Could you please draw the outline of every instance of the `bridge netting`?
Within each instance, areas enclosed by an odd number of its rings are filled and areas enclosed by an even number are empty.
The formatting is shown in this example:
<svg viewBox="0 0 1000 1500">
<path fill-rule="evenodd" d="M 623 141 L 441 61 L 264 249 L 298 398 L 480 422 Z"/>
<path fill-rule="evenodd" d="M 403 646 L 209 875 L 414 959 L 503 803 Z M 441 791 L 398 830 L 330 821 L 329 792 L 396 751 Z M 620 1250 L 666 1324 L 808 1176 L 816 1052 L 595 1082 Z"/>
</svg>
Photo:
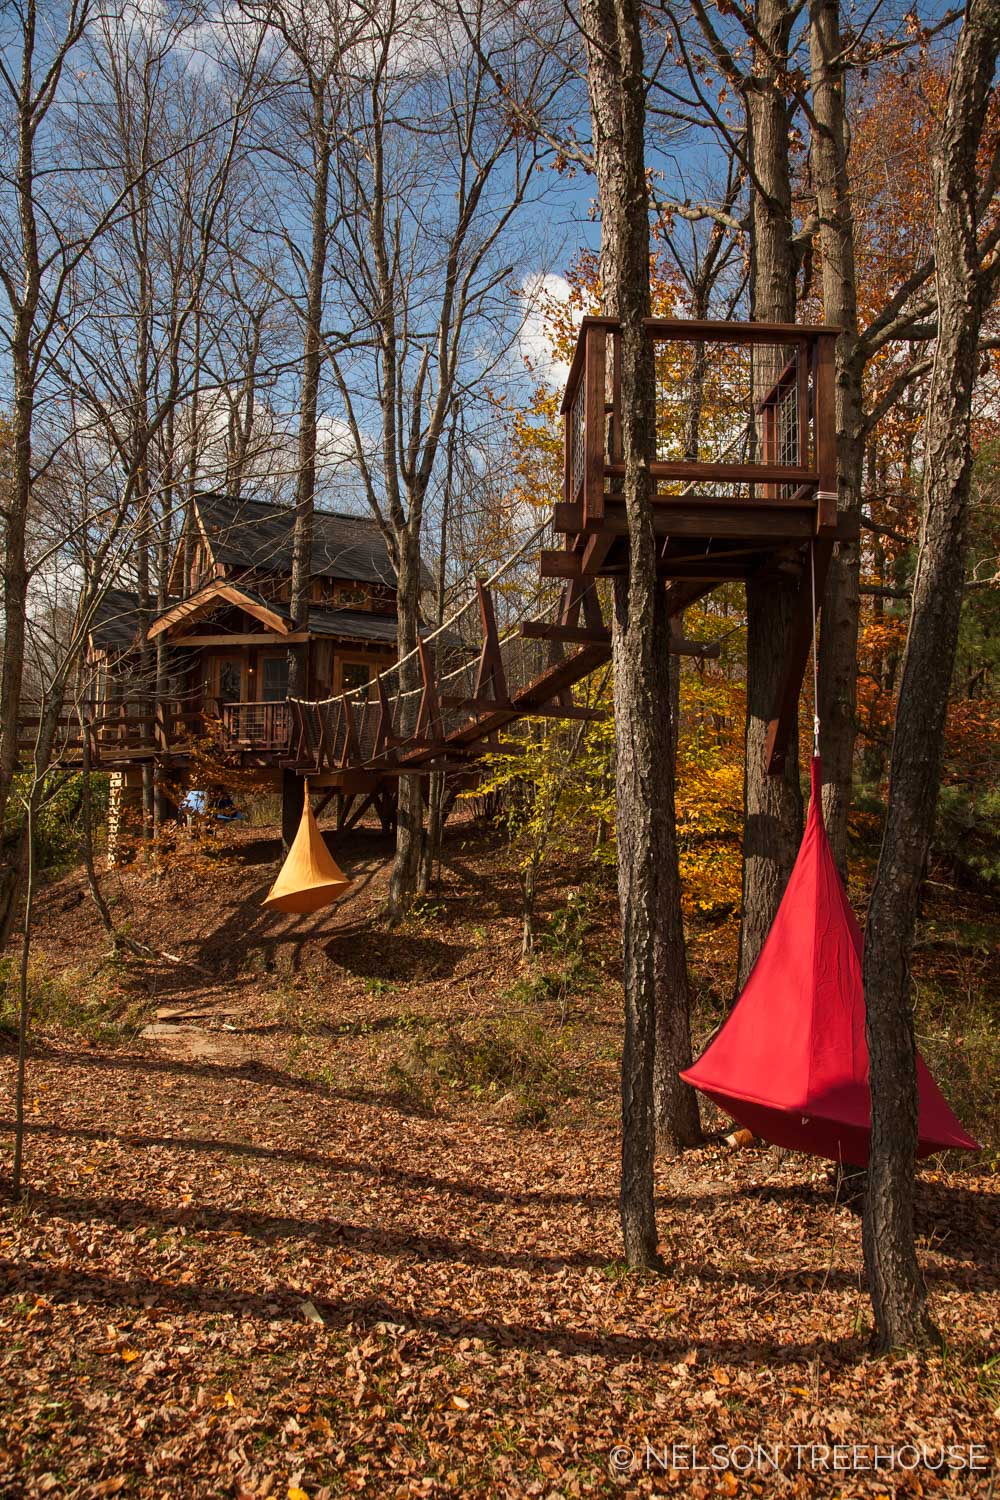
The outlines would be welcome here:
<svg viewBox="0 0 1000 1500">
<path fill-rule="evenodd" d="M 586 654 L 576 645 L 525 636 L 522 624 L 557 625 L 564 610 L 565 585 L 556 580 L 538 578 L 538 548 L 553 544 L 554 534 L 550 516 L 491 573 L 471 571 L 458 590 L 461 602 L 438 627 L 424 633 L 419 645 L 366 685 L 323 700 L 292 700 L 299 765 L 318 769 L 379 768 L 397 760 L 419 759 L 422 754 L 440 753 L 443 744 L 471 744 L 507 722 L 530 711 L 533 687 L 544 697 L 546 681 L 560 677 L 559 667 L 570 667 L 567 684 L 552 691 L 564 693 L 575 676 L 570 665 L 578 659 L 582 677 Z"/>
</svg>

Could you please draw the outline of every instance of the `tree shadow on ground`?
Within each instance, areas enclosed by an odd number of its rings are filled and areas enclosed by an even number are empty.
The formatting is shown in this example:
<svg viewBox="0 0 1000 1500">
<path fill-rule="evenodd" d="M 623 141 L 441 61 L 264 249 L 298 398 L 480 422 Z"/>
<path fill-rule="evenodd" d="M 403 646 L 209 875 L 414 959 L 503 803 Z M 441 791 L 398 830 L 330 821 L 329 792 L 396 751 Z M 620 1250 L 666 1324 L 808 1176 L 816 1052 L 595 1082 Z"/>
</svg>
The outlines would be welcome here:
<svg viewBox="0 0 1000 1500">
<path fill-rule="evenodd" d="M 459 1314 L 424 1312 L 379 1298 L 337 1299 L 314 1293 L 309 1299 L 329 1330 L 349 1332 L 352 1340 L 384 1323 L 405 1332 L 431 1333 L 447 1339 L 479 1338 L 499 1347 L 594 1356 L 619 1362 L 635 1360 L 657 1364 L 673 1363 L 693 1350 L 710 1362 L 731 1360 L 740 1365 L 770 1368 L 809 1364 L 819 1358 L 827 1368 L 857 1363 L 868 1354 L 862 1338 L 825 1338 L 821 1335 L 807 1341 L 754 1340 L 745 1338 L 693 1338 L 682 1334 L 642 1336 L 466 1317 Z M 226 1285 L 167 1282 L 148 1277 L 124 1278 L 100 1273 L 35 1266 L 20 1268 L 0 1258 L 0 1272 L 18 1289 L 57 1302 L 90 1303 L 108 1307 L 176 1310 L 184 1313 L 251 1317 L 270 1324 L 282 1316 L 293 1322 L 302 1322 L 302 1291 L 279 1283 L 260 1293 Z"/>
<path fill-rule="evenodd" d="M 391 1109 L 399 1114 L 421 1116 L 423 1111 L 413 1107 L 393 1092 L 356 1088 L 337 1089 L 318 1079 L 298 1077 L 253 1059 L 231 1063 L 212 1061 L 201 1062 L 161 1056 L 116 1055 L 80 1052 L 71 1053 L 45 1044 L 31 1046 L 30 1057 L 38 1059 L 51 1059 L 58 1062 L 71 1061 L 73 1065 L 113 1071 L 123 1070 L 150 1075 L 165 1074 L 221 1080 L 232 1079 L 271 1089 L 281 1089 L 300 1094 Z"/>
<path fill-rule="evenodd" d="M 471 1179 L 443 1178 L 433 1174 L 399 1167 L 382 1159 L 366 1162 L 359 1157 L 343 1158 L 324 1153 L 288 1147 L 272 1147 L 239 1141 L 153 1134 L 141 1132 L 117 1132 L 102 1128 L 73 1127 L 33 1123 L 26 1126 L 26 1134 L 95 1141 L 117 1141 L 130 1148 L 167 1148 L 313 1166 L 320 1172 L 365 1177 L 424 1192 L 431 1191 L 490 1204 L 522 1207 L 567 1205 L 597 1208 L 613 1208 L 618 1201 L 614 1195 L 570 1192 L 555 1192 L 533 1189 L 499 1189 Z M 13 1121 L 0 1120 L 0 1131 L 13 1131 Z"/>
<path fill-rule="evenodd" d="M 323 945 L 323 953 L 330 962 L 359 977 L 383 980 L 388 983 L 420 981 L 451 977 L 469 950 L 467 945 L 447 942 L 426 932 L 381 932 L 361 923 L 341 929 Z"/>
</svg>

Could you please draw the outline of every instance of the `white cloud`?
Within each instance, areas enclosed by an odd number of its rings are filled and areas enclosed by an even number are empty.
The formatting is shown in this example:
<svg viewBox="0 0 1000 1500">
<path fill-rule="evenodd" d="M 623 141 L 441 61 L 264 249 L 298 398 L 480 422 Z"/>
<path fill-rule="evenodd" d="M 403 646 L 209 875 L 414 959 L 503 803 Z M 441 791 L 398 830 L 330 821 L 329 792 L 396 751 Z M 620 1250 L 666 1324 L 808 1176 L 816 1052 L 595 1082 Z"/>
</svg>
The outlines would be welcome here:
<svg viewBox="0 0 1000 1500">
<path fill-rule="evenodd" d="M 519 347 L 522 357 L 538 378 L 555 387 L 564 387 L 569 371 L 569 365 L 553 356 L 551 335 L 546 316 L 547 307 L 552 303 L 563 304 L 568 303 L 572 294 L 570 283 L 562 276 L 551 273 L 538 273 L 528 279 L 521 293 L 524 316 L 519 338 Z"/>
</svg>

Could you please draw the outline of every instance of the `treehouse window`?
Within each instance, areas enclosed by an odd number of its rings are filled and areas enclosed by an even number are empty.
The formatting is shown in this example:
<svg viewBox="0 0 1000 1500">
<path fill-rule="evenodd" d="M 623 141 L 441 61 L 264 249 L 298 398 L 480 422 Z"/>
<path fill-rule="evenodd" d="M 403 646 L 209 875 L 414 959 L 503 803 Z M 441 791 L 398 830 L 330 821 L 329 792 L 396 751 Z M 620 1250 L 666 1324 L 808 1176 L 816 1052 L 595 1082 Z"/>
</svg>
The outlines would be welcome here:
<svg viewBox="0 0 1000 1500">
<path fill-rule="evenodd" d="M 287 697 L 288 687 L 288 658 L 286 654 L 264 657 L 261 666 L 261 699 L 266 702 L 284 702 Z"/>
<path fill-rule="evenodd" d="M 240 657 L 217 658 L 216 683 L 216 696 L 224 703 L 241 702 L 243 695 L 243 661 Z"/>
<path fill-rule="evenodd" d="M 346 582 L 333 583 L 331 591 L 332 599 L 336 606 L 343 608 L 369 608 L 371 603 L 370 593 L 367 587 L 362 584 Z"/>
</svg>

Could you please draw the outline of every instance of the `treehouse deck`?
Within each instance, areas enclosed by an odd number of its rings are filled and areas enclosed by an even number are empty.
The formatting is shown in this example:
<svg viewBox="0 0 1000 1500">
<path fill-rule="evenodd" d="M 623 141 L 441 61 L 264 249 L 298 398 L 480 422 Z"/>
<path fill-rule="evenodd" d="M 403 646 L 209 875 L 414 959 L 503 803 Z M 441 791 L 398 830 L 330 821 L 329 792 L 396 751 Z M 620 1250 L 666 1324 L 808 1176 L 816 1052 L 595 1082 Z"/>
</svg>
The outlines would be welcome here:
<svg viewBox="0 0 1000 1500">
<path fill-rule="evenodd" d="M 624 496 L 622 355 L 620 326 L 611 318 L 584 318 L 563 401 L 564 477 L 562 498 L 536 532 L 488 578 L 471 582 L 464 604 L 408 656 L 360 687 L 321 701 L 225 704 L 211 728 L 222 750 L 240 763 L 292 770 L 340 797 L 342 821 L 375 804 L 384 817 L 398 776 L 444 772 L 473 781 L 480 756 L 499 747 L 498 733 L 523 717 L 586 721 L 602 711 L 572 692 L 610 662 L 611 638 L 602 603 L 608 580 L 628 566 L 628 527 Z M 652 466 L 654 535 L 671 619 L 712 589 L 735 582 L 789 580 L 798 592 L 767 744 L 768 770 L 781 771 L 813 630 L 812 569 L 819 600 L 834 543 L 857 535 L 837 509 L 833 328 L 794 325 L 650 319 L 646 325 L 656 375 L 656 456 Z M 124 710 L 112 723 L 80 721 L 95 766 L 127 765 L 143 759 L 184 761 L 194 727 L 182 709 L 162 705 L 155 713 Z M 683 640 L 678 626 L 671 651 L 718 656 L 718 644 Z M 71 735 L 64 740 L 64 758 L 80 751 Z"/>
</svg>

